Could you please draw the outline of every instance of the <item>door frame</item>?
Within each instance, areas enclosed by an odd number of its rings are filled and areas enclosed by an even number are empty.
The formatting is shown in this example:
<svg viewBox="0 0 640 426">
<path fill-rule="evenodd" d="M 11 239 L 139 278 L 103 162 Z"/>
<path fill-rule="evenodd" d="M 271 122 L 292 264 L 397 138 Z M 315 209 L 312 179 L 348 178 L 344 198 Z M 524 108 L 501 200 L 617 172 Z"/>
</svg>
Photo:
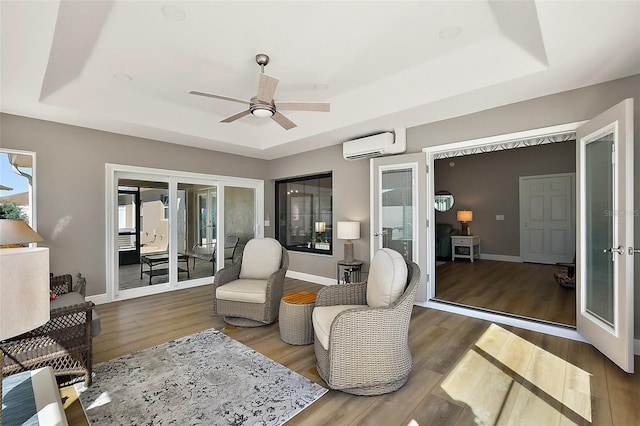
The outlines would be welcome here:
<svg viewBox="0 0 640 426">
<path fill-rule="evenodd" d="M 434 205 L 435 187 L 433 172 L 435 159 L 444 158 L 454 158 L 458 156 L 529 146 L 566 141 L 575 139 L 577 128 L 587 121 L 581 121 L 476 139 L 455 142 L 441 145 L 426 147 L 421 150 L 426 154 L 427 178 L 426 207 L 428 228 L 427 237 L 427 260 L 435 258 L 435 226 L 436 222 Z M 518 318 L 503 314 L 489 312 L 435 300 L 436 277 L 435 272 L 435 262 L 427 261 L 428 269 L 426 273 L 431 278 L 427 284 L 427 302 L 415 303 L 421 306 L 445 311 L 506 325 L 512 326 L 578 341 L 586 342 L 585 338 L 580 335 L 574 327 L 550 324 L 522 318 Z"/>
<path fill-rule="evenodd" d="M 117 300 L 123 300 L 153 294 L 210 284 L 211 280 L 206 278 L 183 281 L 178 281 L 177 272 L 177 256 L 170 256 L 169 273 L 169 281 L 165 284 L 141 287 L 129 290 L 119 291 L 118 286 L 118 256 L 117 243 L 118 215 L 117 208 L 118 178 L 122 175 L 129 175 L 138 179 L 150 179 L 160 182 L 168 182 L 170 200 L 177 198 L 177 183 L 195 183 L 214 186 L 223 191 L 225 186 L 253 188 L 255 192 L 254 219 L 254 235 L 261 238 L 264 234 L 264 181 L 257 179 L 234 177 L 191 172 L 106 163 L 105 168 L 105 222 L 104 227 L 106 247 L 105 258 L 106 296 L 91 299 L 97 303 L 107 303 Z M 176 203 L 169 202 L 169 253 L 177 253 L 177 225 Z M 219 225 L 217 229 L 218 237 L 224 234 L 224 212 L 220 210 L 224 205 L 224 196 L 218 196 Z M 218 255 L 223 256 L 223 250 Z"/>
</svg>

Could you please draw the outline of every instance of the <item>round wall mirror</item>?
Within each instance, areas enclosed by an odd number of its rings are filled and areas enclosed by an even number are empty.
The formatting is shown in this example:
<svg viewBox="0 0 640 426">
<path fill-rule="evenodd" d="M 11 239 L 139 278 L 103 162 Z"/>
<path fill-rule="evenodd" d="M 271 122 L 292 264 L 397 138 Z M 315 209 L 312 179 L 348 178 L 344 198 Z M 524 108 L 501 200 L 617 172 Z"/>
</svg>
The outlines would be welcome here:
<svg viewBox="0 0 640 426">
<path fill-rule="evenodd" d="M 435 195 L 434 205 L 436 210 L 441 212 L 445 212 L 449 210 L 453 207 L 454 203 L 454 198 L 452 194 L 448 191 L 437 191 Z"/>
</svg>

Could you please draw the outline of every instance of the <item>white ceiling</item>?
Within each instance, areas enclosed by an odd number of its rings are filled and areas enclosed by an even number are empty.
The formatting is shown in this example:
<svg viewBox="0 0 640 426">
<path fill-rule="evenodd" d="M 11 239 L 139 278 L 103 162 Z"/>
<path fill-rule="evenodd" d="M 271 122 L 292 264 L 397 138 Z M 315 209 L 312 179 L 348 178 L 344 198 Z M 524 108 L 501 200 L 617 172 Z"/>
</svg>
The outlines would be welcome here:
<svg viewBox="0 0 640 426">
<path fill-rule="evenodd" d="M 640 73 L 640 1 L 473 1 L 411 2 L 313 1 L 281 2 L 261 1 L 1 1 L 1 27 L 0 111 L 7 113 L 265 159 L 271 159 L 339 143 L 348 139 L 400 126 L 409 127 Z M 256 95 L 259 67 L 255 62 L 256 53 L 267 53 L 272 60 L 264 71 L 281 80 L 275 94 L 276 101 L 315 101 L 331 103 L 331 112 L 282 112 L 299 126 L 287 132 L 271 120 L 249 116 L 228 124 L 219 121 L 244 109 L 242 104 L 189 95 L 190 89 L 246 99 Z M 457 27 L 458 37 L 446 37 Z"/>
</svg>

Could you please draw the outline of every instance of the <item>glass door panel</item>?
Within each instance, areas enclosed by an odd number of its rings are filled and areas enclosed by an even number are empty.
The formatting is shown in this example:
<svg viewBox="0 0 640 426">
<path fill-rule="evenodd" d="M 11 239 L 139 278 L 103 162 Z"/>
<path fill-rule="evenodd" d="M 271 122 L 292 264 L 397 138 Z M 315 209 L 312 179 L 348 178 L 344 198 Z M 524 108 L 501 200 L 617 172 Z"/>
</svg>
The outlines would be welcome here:
<svg viewBox="0 0 640 426">
<path fill-rule="evenodd" d="M 185 185 L 186 189 L 187 211 L 186 231 L 188 252 L 191 258 L 191 278 L 197 278 L 210 277 L 213 273 L 213 259 L 217 244 L 216 236 L 217 232 L 217 187 L 213 187 L 209 185 L 189 184 Z"/>
<path fill-rule="evenodd" d="M 589 173 L 585 175 L 585 216 L 586 233 L 591 236 L 586 242 L 585 259 L 586 277 L 586 310 L 593 315 L 612 327 L 614 320 L 613 314 L 614 308 L 614 273 L 613 256 L 603 250 L 613 247 L 613 214 L 603 214 L 603 212 L 614 212 L 613 199 L 613 165 L 611 159 L 611 155 L 613 147 L 613 133 L 609 133 L 586 145 L 585 150 L 585 160 L 587 169 Z"/>
<path fill-rule="evenodd" d="M 119 227 L 118 232 L 119 256 L 120 261 L 118 271 L 119 280 L 118 285 L 119 290 L 129 290 L 150 285 L 164 284 L 169 282 L 169 248 L 170 234 L 168 214 L 168 202 L 169 198 L 168 183 L 128 179 L 119 179 L 118 216 Z"/>
<path fill-rule="evenodd" d="M 381 199 L 382 203 L 381 213 L 382 229 L 382 247 L 388 247 L 400 253 L 408 260 L 413 260 L 413 250 L 414 234 L 413 229 L 414 217 L 413 168 L 408 168 L 391 169 L 382 171 Z"/>
<path fill-rule="evenodd" d="M 227 186 L 224 187 L 224 236 L 219 236 L 225 240 L 225 249 L 217 252 L 217 265 L 219 265 L 229 264 L 238 252 L 248 241 L 256 236 L 256 192 L 254 188 Z M 237 247 L 234 247 L 233 239 L 228 239 L 225 237 L 238 237 L 238 242 Z M 220 266 L 215 269 L 220 269 Z"/>
</svg>

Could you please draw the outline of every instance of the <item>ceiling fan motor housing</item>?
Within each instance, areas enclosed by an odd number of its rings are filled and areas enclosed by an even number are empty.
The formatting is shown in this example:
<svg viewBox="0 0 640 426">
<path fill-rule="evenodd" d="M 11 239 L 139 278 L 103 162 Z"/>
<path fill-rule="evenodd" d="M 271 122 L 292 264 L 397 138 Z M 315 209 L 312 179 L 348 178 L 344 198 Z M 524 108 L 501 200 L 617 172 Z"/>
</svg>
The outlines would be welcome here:
<svg viewBox="0 0 640 426">
<path fill-rule="evenodd" d="M 264 102 L 260 100 L 255 97 L 252 97 L 250 105 L 249 110 L 252 115 L 256 117 L 263 118 L 268 118 L 274 115 L 276 110 L 273 102 L 269 103 Z"/>
</svg>

